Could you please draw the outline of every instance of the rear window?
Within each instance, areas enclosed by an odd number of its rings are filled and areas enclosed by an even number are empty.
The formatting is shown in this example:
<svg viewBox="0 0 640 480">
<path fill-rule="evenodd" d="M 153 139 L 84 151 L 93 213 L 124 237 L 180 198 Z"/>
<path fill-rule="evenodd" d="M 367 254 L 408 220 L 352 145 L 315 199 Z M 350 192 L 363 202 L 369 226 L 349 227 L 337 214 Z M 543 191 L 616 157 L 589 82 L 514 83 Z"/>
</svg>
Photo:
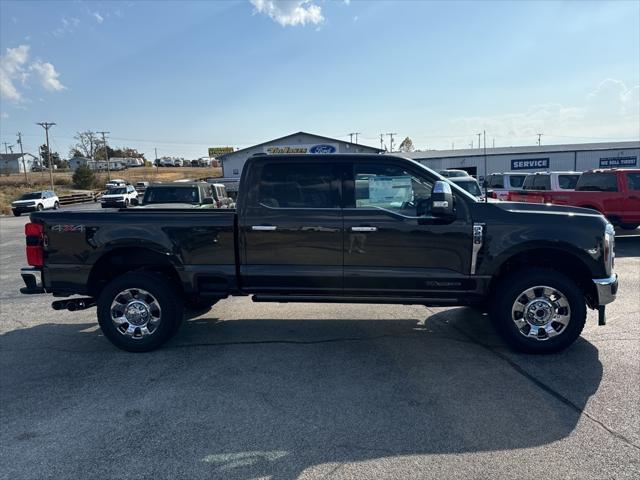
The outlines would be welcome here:
<svg viewBox="0 0 640 480">
<path fill-rule="evenodd" d="M 576 186 L 576 190 L 581 191 L 604 191 L 613 192 L 618 191 L 617 184 L 617 179 L 615 173 L 585 173 L 580 176 Z"/>
<path fill-rule="evenodd" d="M 527 176 L 525 175 L 515 175 L 507 177 L 509 178 L 509 183 L 511 188 L 522 188 L 524 182 Z"/>
<path fill-rule="evenodd" d="M 199 204 L 199 196 L 197 187 L 150 187 L 146 189 L 144 200 L 144 204 L 173 203 L 184 203 Z"/>
<path fill-rule="evenodd" d="M 628 188 L 631 190 L 639 191 L 640 189 L 640 173 L 628 173 L 627 176 L 627 180 Z"/>
<path fill-rule="evenodd" d="M 575 189 L 578 180 L 581 175 L 559 175 L 558 177 L 559 187 L 562 189 L 568 189 L 572 190 Z"/>
<path fill-rule="evenodd" d="M 333 208 L 338 207 L 337 199 L 332 184 L 334 177 L 334 169 L 332 164 L 317 164 L 271 163 L 263 166 L 259 187 L 259 203 L 265 206 L 275 208 Z"/>
<path fill-rule="evenodd" d="M 481 196 L 482 192 L 479 186 L 477 181 L 475 179 L 466 180 L 458 181 L 453 182 L 471 194 L 475 196 Z"/>
</svg>

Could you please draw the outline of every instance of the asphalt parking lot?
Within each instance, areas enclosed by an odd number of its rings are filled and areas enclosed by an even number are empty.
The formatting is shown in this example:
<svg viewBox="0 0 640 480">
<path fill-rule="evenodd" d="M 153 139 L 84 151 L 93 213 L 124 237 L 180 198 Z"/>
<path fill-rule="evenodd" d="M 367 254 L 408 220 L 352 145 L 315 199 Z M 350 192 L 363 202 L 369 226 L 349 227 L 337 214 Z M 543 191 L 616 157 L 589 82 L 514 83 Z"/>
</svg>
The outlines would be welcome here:
<svg viewBox="0 0 640 480">
<path fill-rule="evenodd" d="M 618 300 L 608 308 L 608 326 L 598 328 L 596 314 L 591 311 L 582 338 L 561 355 L 531 356 L 511 352 L 493 332 L 486 317 L 466 308 L 429 308 L 414 306 L 283 304 L 253 304 L 247 297 L 222 301 L 206 314 L 186 322 L 176 337 L 160 350 L 143 355 L 118 351 L 101 334 L 95 319 L 95 308 L 75 313 L 50 310 L 51 296 L 21 296 L 19 269 L 24 263 L 23 218 L 0 217 L 0 479 L 74 478 L 305 479 L 315 478 L 401 479 L 414 478 L 640 478 L 640 229 L 617 237 L 616 268 L 621 277 Z"/>
</svg>

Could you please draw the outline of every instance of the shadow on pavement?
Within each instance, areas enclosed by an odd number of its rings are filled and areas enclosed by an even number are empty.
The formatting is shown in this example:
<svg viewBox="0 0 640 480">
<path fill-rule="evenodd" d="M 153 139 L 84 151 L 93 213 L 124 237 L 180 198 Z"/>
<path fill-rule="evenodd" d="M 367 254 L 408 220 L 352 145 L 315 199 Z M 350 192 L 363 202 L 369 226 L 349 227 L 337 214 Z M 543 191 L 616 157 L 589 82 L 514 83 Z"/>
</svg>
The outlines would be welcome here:
<svg viewBox="0 0 640 480">
<path fill-rule="evenodd" d="M 582 339 L 565 353 L 548 356 L 525 356 L 508 351 L 494 334 L 486 318 L 464 307 L 440 312 L 425 319 L 377 320 L 221 320 L 206 317 L 186 322 L 176 338 L 159 351 L 134 355 L 114 349 L 92 324 L 49 324 L 10 332 L 0 337 L 2 378 L 1 394 L 4 427 L 1 433 L 5 472 L 10 477 L 110 477 L 256 478 L 293 479 L 309 468 L 393 456 L 495 451 L 535 447 L 564 439 L 575 429 L 581 411 L 600 384 L 603 372 L 596 347 Z M 134 451 L 136 461 L 118 461 L 130 457 Z"/>
</svg>

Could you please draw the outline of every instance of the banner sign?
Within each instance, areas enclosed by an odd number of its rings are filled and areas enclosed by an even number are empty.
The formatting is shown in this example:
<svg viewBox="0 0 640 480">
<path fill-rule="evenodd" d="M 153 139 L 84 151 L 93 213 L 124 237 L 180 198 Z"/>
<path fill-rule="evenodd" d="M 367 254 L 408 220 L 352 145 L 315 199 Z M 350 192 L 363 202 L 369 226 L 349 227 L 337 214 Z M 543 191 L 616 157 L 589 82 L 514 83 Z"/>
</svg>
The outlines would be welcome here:
<svg viewBox="0 0 640 480">
<path fill-rule="evenodd" d="M 549 169 L 549 158 L 535 158 L 533 159 L 515 160 L 511 160 L 511 170 L 541 169 Z"/>
<path fill-rule="evenodd" d="M 277 154 L 327 154 L 336 153 L 338 149 L 336 144 L 316 144 L 314 145 L 276 146 L 269 146 L 265 147 L 265 153 L 270 155 Z"/>
<path fill-rule="evenodd" d="M 637 156 L 629 156 L 627 157 L 616 157 L 600 158 L 599 163 L 600 168 L 623 167 L 637 166 Z"/>
<path fill-rule="evenodd" d="M 226 153 L 231 153 L 234 151 L 234 147 L 211 147 L 209 148 L 208 149 L 208 153 L 209 157 L 216 157 L 219 155 L 228 154 Z"/>
</svg>

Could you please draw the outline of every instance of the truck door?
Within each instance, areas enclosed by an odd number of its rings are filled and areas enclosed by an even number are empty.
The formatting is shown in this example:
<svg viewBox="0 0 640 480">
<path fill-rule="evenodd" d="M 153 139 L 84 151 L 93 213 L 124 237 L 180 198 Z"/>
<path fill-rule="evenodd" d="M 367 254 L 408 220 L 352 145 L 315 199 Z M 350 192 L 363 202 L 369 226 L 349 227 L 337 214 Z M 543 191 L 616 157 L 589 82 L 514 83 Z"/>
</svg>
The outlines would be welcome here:
<svg viewBox="0 0 640 480">
<path fill-rule="evenodd" d="M 340 205 L 340 182 L 337 166 L 330 162 L 320 162 L 309 159 L 303 160 L 266 159 L 262 162 L 253 163 L 250 175 L 243 186 L 246 190 L 246 203 L 239 212 L 240 251 L 243 258 L 240 269 L 243 287 L 250 292 L 263 293 L 312 294 L 316 293 L 341 294 L 343 286 L 343 220 Z"/>
<path fill-rule="evenodd" d="M 344 221 L 345 234 L 344 249 L 344 294 L 358 296 L 426 297 L 431 293 L 436 293 L 438 297 L 457 296 L 472 284 L 468 277 L 471 267 L 472 225 L 467 213 L 466 203 L 458 198 L 457 204 L 458 218 L 446 223 L 429 215 L 430 200 L 435 178 L 430 178 L 427 172 L 402 166 L 385 160 L 364 160 L 351 163 L 352 172 L 349 179 L 345 181 L 344 194 L 345 198 Z"/>
</svg>

